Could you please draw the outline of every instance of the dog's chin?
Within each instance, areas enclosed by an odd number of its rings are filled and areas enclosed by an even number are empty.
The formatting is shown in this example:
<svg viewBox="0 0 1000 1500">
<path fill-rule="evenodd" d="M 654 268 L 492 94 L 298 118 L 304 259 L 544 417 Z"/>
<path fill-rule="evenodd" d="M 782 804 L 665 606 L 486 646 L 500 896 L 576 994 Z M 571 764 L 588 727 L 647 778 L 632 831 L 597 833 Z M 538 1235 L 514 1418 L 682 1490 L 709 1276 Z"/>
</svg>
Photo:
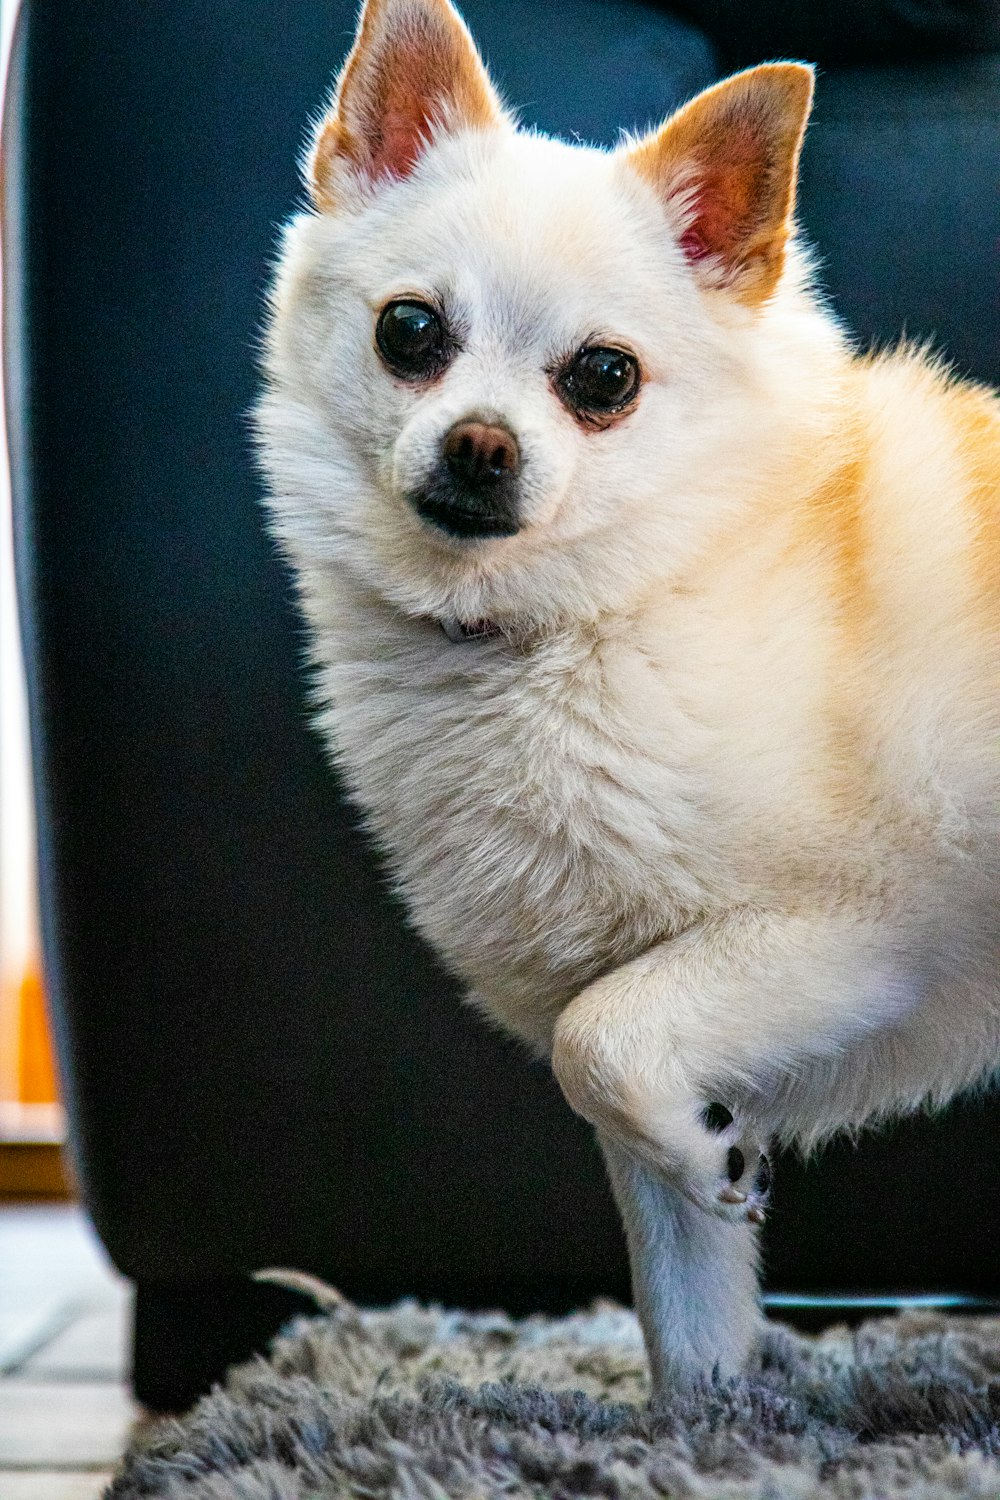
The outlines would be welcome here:
<svg viewBox="0 0 1000 1500">
<path fill-rule="evenodd" d="M 569 599 L 555 583 L 566 580 L 567 567 L 550 569 L 551 558 L 563 552 L 551 518 L 563 499 L 562 489 L 542 498 L 514 485 L 502 505 L 469 504 L 457 495 L 455 485 L 442 489 L 424 482 L 409 488 L 383 492 L 383 503 L 376 508 L 384 522 L 370 531 L 356 561 L 367 579 L 401 614 L 462 624 L 466 636 L 485 634 L 483 621 L 502 630 L 547 628 L 579 612 L 580 590 L 572 586 Z"/>
</svg>

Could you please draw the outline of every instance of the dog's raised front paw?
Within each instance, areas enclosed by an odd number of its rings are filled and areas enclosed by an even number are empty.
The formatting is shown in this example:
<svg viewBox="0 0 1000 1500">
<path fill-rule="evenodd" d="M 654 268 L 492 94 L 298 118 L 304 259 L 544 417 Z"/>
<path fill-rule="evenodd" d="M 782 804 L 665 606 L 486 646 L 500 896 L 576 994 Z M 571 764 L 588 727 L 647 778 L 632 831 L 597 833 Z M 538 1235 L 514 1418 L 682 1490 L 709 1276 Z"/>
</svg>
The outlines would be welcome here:
<svg viewBox="0 0 1000 1500">
<path fill-rule="evenodd" d="M 621 1134 L 660 1175 L 706 1212 L 734 1223 L 763 1224 L 772 1178 L 764 1141 L 749 1122 L 716 1105 L 706 1109 L 676 1101 L 671 1109 L 650 1108 L 634 1113 Z M 615 1124 L 624 1123 L 620 1115 Z"/>
<path fill-rule="evenodd" d="M 613 1028 L 575 1024 L 571 1006 L 556 1025 L 552 1057 L 553 1070 L 571 1107 L 600 1130 L 644 1161 L 664 1180 L 705 1211 L 733 1222 L 762 1223 L 770 1182 L 770 1168 L 766 1158 L 766 1144 L 747 1120 L 737 1118 L 721 1104 L 705 1104 L 685 1084 L 678 1068 L 652 1070 L 636 1066 Z"/>
</svg>

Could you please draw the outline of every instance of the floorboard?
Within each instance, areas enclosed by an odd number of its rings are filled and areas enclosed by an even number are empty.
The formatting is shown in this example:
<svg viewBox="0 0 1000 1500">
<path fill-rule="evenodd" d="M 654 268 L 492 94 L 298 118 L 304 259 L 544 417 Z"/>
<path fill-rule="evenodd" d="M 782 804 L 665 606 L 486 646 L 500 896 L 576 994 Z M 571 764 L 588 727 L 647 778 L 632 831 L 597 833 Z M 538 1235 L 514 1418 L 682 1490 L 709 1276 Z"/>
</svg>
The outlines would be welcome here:
<svg viewBox="0 0 1000 1500">
<path fill-rule="evenodd" d="M 111 1471 L 62 1471 L 37 1469 L 29 1471 L 0 1471 L 3 1500 L 100 1500 L 111 1477 Z"/>
<path fill-rule="evenodd" d="M 127 1362 L 131 1309 L 130 1287 L 111 1267 L 83 1213 L 72 1205 L 0 1207 L 0 1497 L 4 1500 L 99 1500 L 139 1413 L 127 1389 Z"/>
</svg>

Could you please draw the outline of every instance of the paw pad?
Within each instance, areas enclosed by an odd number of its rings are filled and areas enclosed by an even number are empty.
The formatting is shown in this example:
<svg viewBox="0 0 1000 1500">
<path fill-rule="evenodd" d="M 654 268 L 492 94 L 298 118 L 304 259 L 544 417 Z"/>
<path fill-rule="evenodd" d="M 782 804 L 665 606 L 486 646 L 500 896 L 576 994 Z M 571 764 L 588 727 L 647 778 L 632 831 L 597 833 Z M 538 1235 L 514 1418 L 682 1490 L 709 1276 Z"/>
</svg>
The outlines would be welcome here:
<svg viewBox="0 0 1000 1500">
<path fill-rule="evenodd" d="M 743 1152 L 735 1146 L 729 1149 L 726 1160 L 727 1172 L 730 1182 L 735 1183 L 743 1176 L 745 1169 L 745 1158 Z"/>
</svg>

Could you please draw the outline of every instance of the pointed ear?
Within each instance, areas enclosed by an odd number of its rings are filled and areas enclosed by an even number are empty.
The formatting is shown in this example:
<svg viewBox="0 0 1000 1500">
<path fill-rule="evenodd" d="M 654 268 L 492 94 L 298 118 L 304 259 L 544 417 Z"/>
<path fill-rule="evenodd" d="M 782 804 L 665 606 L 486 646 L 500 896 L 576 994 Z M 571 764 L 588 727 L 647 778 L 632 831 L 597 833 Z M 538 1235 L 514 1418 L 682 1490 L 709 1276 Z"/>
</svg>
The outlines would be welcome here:
<svg viewBox="0 0 1000 1500">
<path fill-rule="evenodd" d="M 382 178 L 403 178 L 409 173 L 435 129 L 487 128 L 500 124 L 504 114 L 469 32 L 448 0 L 366 0 L 360 16 L 355 41 L 337 82 L 332 108 L 318 130 L 308 164 L 308 184 L 316 207 L 329 212 L 337 202 L 339 186 L 347 173 L 370 184 Z"/>
<path fill-rule="evenodd" d="M 792 226 L 798 160 L 813 93 L 813 70 L 804 64 L 775 62 L 733 76 L 698 95 L 654 133 L 627 152 L 626 162 L 660 194 L 678 225 L 682 251 L 711 282 L 727 286 L 739 300 L 753 307 L 771 295 L 783 271 L 785 246 Z"/>
</svg>

